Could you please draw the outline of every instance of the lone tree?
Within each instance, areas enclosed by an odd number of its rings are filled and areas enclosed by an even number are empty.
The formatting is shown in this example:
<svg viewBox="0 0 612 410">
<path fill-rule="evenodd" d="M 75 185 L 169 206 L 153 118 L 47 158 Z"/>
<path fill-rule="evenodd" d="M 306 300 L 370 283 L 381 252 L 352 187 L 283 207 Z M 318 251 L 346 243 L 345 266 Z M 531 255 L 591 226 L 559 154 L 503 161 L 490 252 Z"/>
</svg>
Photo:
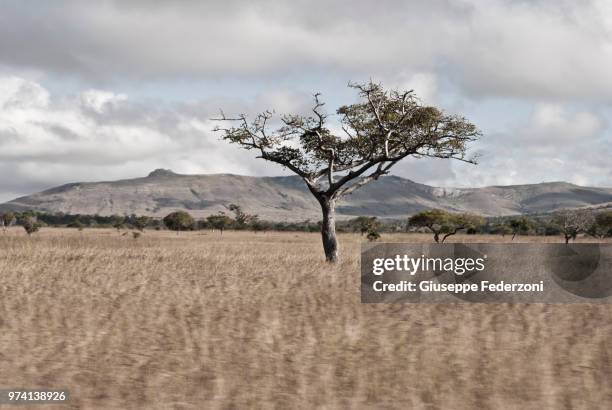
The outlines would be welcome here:
<svg viewBox="0 0 612 410">
<path fill-rule="evenodd" d="M 587 232 L 588 234 L 597 238 L 604 238 L 612 235 L 612 211 L 605 211 L 599 213 L 595 215 L 594 220 Z"/>
<path fill-rule="evenodd" d="M 359 231 L 362 236 L 367 233 L 373 231 L 378 231 L 380 224 L 377 217 L 360 216 L 349 221 L 349 225 L 353 228 L 354 231 Z"/>
<path fill-rule="evenodd" d="M 234 218 L 236 227 L 240 229 L 244 229 L 258 219 L 258 215 L 245 213 L 240 205 L 232 203 L 225 207 L 230 211 L 234 213 Z"/>
<path fill-rule="evenodd" d="M 195 222 L 193 218 L 186 212 L 182 211 L 177 211 L 167 215 L 167 216 L 162 219 L 164 223 L 168 229 L 176 231 L 177 235 L 182 230 L 186 230 L 192 228 Z"/>
<path fill-rule="evenodd" d="M 1 216 L 1 220 L 3 231 L 6 232 L 7 227 L 8 229 L 12 225 L 16 218 L 14 213 L 12 212 L 6 212 Z"/>
<path fill-rule="evenodd" d="M 117 229 L 118 232 L 125 227 L 125 216 L 117 215 L 112 215 L 110 219 L 110 222 L 113 228 Z"/>
<path fill-rule="evenodd" d="M 144 232 L 144 229 L 147 227 L 151 220 L 151 218 L 147 216 L 138 216 L 133 219 L 132 224 L 134 228 L 141 232 Z"/>
<path fill-rule="evenodd" d="M 380 84 L 371 82 L 363 84 L 349 83 L 358 93 L 361 101 L 340 107 L 337 111 L 341 132 L 337 133 L 328 124 L 329 115 L 324 112 L 319 93 L 315 94 L 312 115 L 285 115 L 276 129 L 272 130 L 273 112 L 267 111 L 259 114 L 251 121 L 243 114 L 236 117 L 226 117 L 222 111 L 219 120 L 228 121 L 233 125 L 228 128 L 216 127 L 223 135 L 223 139 L 249 150 L 257 150 L 259 158 L 280 164 L 301 177 L 322 208 L 321 232 L 326 261 L 337 262 L 339 255 L 335 227 L 335 208 L 337 200 L 389 172 L 390 168 L 406 157 L 431 157 L 453 159 L 474 163 L 474 159 L 466 158 L 467 144 L 481 136 L 477 128 L 463 117 L 447 114 L 435 107 L 423 105 L 412 91 L 386 90 Z"/>
<path fill-rule="evenodd" d="M 476 215 L 466 213 L 460 214 L 455 214 L 439 209 L 431 209 L 433 210 L 422 211 L 412 216 L 408 222 L 409 226 L 426 227 L 434 234 L 434 239 L 436 243 L 443 243 L 450 236 L 454 235 L 460 230 L 472 228 L 476 228 L 484 224 L 484 218 Z M 440 241 L 440 235 L 442 235 L 442 239 Z"/>
<path fill-rule="evenodd" d="M 213 229 L 219 230 L 221 235 L 223 234 L 224 230 L 228 228 L 232 225 L 234 221 L 228 216 L 220 212 L 220 213 L 208 216 L 206 219 L 208 225 Z"/>
<path fill-rule="evenodd" d="M 564 237 L 566 245 L 569 243 L 570 239 L 575 240 L 578 234 L 582 232 L 586 232 L 592 224 L 594 220 L 592 213 L 586 210 L 579 210 L 566 209 L 556 212 L 553 221 L 559 228 Z"/>
<path fill-rule="evenodd" d="M 368 241 L 373 242 L 374 242 L 380 239 L 381 236 L 379 232 L 375 230 L 372 230 L 368 232 L 367 237 Z"/>
<path fill-rule="evenodd" d="M 28 215 L 26 215 L 22 217 L 21 223 L 28 236 L 32 234 L 33 233 L 38 232 L 40 228 L 42 225 L 37 221 L 35 217 Z"/>
<path fill-rule="evenodd" d="M 512 237 L 511 240 L 513 240 L 517 234 L 526 233 L 531 229 L 532 229 L 534 225 L 532 221 L 526 217 L 517 217 L 509 220 L 508 225 L 512 233 Z"/>
<path fill-rule="evenodd" d="M 82 231 L 84 229 L 85 225 L 77 218 L 71 223 L 67 225 L 67 227 L 72 228 L 76 228 L 80 231 Z"/>
</svg>

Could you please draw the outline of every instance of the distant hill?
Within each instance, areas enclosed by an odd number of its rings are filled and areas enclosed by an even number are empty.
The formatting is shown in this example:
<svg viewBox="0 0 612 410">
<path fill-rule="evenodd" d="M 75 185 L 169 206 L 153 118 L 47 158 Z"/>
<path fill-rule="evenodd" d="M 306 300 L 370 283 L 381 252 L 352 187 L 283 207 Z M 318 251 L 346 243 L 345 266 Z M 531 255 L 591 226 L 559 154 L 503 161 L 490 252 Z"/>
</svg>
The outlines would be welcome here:
<svg viewBox="0 0 612 410">
<path fill-rule="evenodd" d="M 293 221 L 309 219 L 317 220 L 321 217 L 318 205 L 298 176 L 265 177 L 253 177 L 228 174 L 198 175 L 181 175 L 168 170 L 157 169 L 146 177 L 108 182 L 71 183 L 17 199 L 0 205 L 0 210 L 34 210 L 75 214 L 144 214 L 154 216 L 163 216 L 175 210 L 186 210 L 196 217 L 202 217 L 220 211 L 227 211 L 226 206 L 231 203 L 239 204 L 249 213 L 258 214 L 262 219 Z M 563 182 L 553 182 L 527 185 L 495 186 L 480 188 L 439 188 L 421 184 L 396 176 L 387 176 L 371 183 L 339 202 L 337 210 L 340 217 L 371 215 L 386 218 L 403 218 L 422 209 L 438 207 L 452 211 L 467 211 L 489 216 L 550 212 L 562 208 L 593 207 L 606 208 L 612 203 L 612 188 L 583 187 Z"/>
</svg>

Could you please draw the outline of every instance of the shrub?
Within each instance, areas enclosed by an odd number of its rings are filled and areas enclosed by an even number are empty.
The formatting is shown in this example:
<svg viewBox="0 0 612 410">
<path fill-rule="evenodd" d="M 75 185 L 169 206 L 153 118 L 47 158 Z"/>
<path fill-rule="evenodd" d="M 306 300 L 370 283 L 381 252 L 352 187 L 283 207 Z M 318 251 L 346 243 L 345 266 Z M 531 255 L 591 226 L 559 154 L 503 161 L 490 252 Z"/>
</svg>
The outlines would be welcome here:
<svg viewBox="0 0 612 410">
<path fill-rule="evenodd" d="M 423 227 L 428 228 L 434 235 L 435 242 L 444 242 L 450 236 L 454 235 L 460 230 L 481 227 L 485 222 L 481 216 L 466 213 L 460 214 L 455 214 L 439 209 L 433 209 L 431 210 L 423 211 L 416 214 L 411 217 L 408 222 L 408 226 Z M 443 235 L 441 239 L 439 235 Z"/>
<path fill-rule="evenodd" d="M 368 241 L 373 242 L 379 240 L 381 236 L 377 231 L 369 231 L 367 234 L 366 239 L 367 237 Z"/>
<path fill-rule="evenodd" d="M 38 232 L 41 226 L 41 224 L 32 217 L 30 216 L 26 216 L 22 219 L 21 223 L 24 229 L 29 236 L 33 233 Z"/>
<path fill-rule="evenodd" d="M 182 230 L 193 229 L 195 222 L 193 218 L 186 212 L 182 211 L 176 211 L 164 217 L 163 221 L 168 229 L 176 231 L 177 233 Z"/>
</svg>

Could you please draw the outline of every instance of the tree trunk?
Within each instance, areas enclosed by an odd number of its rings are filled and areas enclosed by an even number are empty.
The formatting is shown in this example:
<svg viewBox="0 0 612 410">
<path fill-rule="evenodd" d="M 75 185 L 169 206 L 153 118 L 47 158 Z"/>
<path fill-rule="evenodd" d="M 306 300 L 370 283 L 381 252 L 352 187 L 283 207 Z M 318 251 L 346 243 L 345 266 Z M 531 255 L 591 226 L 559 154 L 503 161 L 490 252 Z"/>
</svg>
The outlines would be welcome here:
<svg viewBox="0 0 612 410">
<path fill-rule="evenodd" d="M 321 198 L 320 201 L 323 216 L 321 232 L 324 251 L 325 253 L 326 261 L 333 263 L 337 262 L 339 258 L 338 249 L 338 245 L 335 227 L 335 199 Z"/>
<path fill-rule="evenodd" d="M 453 231 L 448 233 L 443 236 L 441 243 L 444 243 L 446 239 L 450 236 L 455 235 L 458 231 L 459 230 L 455 230 Z"/>
</svg>

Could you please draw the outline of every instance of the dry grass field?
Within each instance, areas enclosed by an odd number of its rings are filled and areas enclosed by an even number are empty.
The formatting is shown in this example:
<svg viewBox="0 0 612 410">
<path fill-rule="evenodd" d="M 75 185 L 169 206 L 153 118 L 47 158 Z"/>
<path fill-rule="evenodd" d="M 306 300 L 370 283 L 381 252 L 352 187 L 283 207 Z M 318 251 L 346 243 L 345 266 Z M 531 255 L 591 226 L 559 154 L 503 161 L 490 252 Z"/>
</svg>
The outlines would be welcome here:
<svg viewBox="0 0 612 410">
<path fill-rule="evenodd" d="M 69 408 L 154 409 L 337 409 L 612 409 L 612 305 L 364 305 L 359 302 L 359 235 L 341 235 L 343 261 L 335 267 L 324 263 L 319 237 L 314 234 L 274 233 L 191 233 L 147 232 L 137 240 L 110 230 L 45 229 L 30 238 L 17 228 L 0 236 L 0 388 L 68 388 L 72 397 Z M 431 241 L 430 235 L 383 235 L 385 241 Z M 509 241 L 509 237 L 456 236 L 452 241 Z M 542 239 L 519 237 L 519 242 Z"/>
</svg>

